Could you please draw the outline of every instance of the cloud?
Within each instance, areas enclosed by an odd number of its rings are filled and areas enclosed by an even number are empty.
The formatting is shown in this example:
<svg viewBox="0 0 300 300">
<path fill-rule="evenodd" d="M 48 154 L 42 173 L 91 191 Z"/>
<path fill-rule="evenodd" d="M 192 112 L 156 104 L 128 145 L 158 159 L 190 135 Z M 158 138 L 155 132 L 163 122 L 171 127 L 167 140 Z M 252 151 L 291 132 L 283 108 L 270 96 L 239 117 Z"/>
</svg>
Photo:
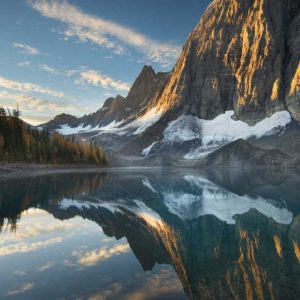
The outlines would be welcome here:
<svg viewBox="0 0 300 300">
<path fill-rule="evenodd" d="M 8 245 L 6 246 L 1 246 L 0 251 L 0 256 L 6 256 L 14 254 L 25 253 L 47 248 L 50 244 L 51 245 L 62 242 L 62 238 L 58 237 L 57 237 L 55 238 L 54 238 L 43 241 L 31 243 L 22 242 Z"/>
<path fill-rule="evenodd" d="M 15 242 L 37 237 L 41 237 L 43 235 L 57 233 L 61 234 L 61 233 L 65 231 L 74 229 L 75 228 L 75 224 L 69 223 L 65 223 L 59 221 L 49 224 L 45 224 L 40 222 L 30 223 L 23 223 L 22 226 L 22 230 L 18 230 L 17 232 L 10 236 L 5 236 L 1 239 L 1 243 L 0 244 L 7 242 Z"/>
<path fill-rule="evenodd" d="M 62 109 L 67 108 L 66 107 L 65 103 L 57 103 L 56 101 L 52 101 L 36 97 L 34 97 L 24 94 L 19 94 L 11 93 L 4 91 L 5 92 L 0 92 L 0 100 L 2 100 L 2 104 L 5 104 L 9 109 L 14 108 L 16 103 L 18 103 L 19 104 L 22 111 L 32 111 L 32 110 L 40 112 L 45 111 L 58 111 Z"/>
<path fill-rule="evenodd" d="M 158 272 L 154 270 L 152 273 L 147 274 L 145 277 L 144 274 L 136 273 L 126 279 L 122 281 L 122 285 L 119 283 L 112 283 L 112 284 L 102 288 L 101 293 L 97 293 L 93 295 L 88 299 L 93 300 L 121 299 L 128 300 L 135 300 L 166 299 L 179 299 L 184 298 L 184 293 L 182 285 L 178 278 L 176 274 L 173 269 L 168 267 L 160 270 Z M 137 281 L 139 286 L 133 290 L 132 290 L 132 280 Z"/>
<path fill-rule="evenodd" d="M 60 74 L 60 71 L 54 68 L 49 66 L 50 65 L 44 64 L 43 64 L 39 65 L 39 67 L 40 69 L 45 71 L 54 75 Z"/>
<path fill-rule="evenodd" d="M 85 13 L 75 6 L 70 4 L 66 1 L 62 1 L 56 0 L 52 1 L 42 0 L 32 0 L 30 3 L 33 9 L 37 10 L 43 16 L 63 22 L 66 26 L 63 33 L 65 37 L 65 39 L 74 38 L 81 42 L 88 42 L 111 49 L 115 54 L 121 54 L 125 52 L 126 46 L 132 47 L 143 53 L 147 60 L 160 64 L 165 67 L 172 65 L 178 57 L 182 47 L 168 43 L 165 43 L 154 40 L 128 27 Z"/>
<path fill-rule="evenodd" d="M 14 290 L 8 292 L 7 294 L 8 296 L 21 294 L 24 293 L 29 290 L 33 288 L 34 287 L 34 283 L 25 283 L 23 284 Z"/>
<path fill-rule="evenodd" d="M 82 104 L 72 100 L 68 101 L 61 101 L 49 100 L 38 97 L 34 97 L 27 94 L 23 94 L 13 93 L 6 91 L 0 91 L 0 101 L 1 105 L 9 109 L 14 109 L 17 103 L 18 103 L 22 113 L 21 119 L 31 124 L 36 125 L 49 121 L 49 119 L 53 118 L 55 114 L 61 113 L 66 111 L 71 112 L 78 113 L 78 112 L 82 113 L 91 111 L 91 108 L 88 104 L 83 107 L 82 108 Z"/>
<path fill-rule="evenodd" d="M 138 288 L 131 292 L 126 293 L 122 292 L 122 298 L 125 300 L 139 300 L 144 299 L 144 300 L 160 298 L 175 298 L 173 299 L 181 298 L 184 294 L 183 290 L 182 285 L 174 271 L 168 268 L 169 269 L 163 269 L 158 272 L 160 273 L 152 274 L 148 277 L 140 284 Z"/>
<path fill-rule="evenodd" d="M 117 282 L 112 284 L 105 289 L 100 292 L 102 293 L 97 293 L 89 297 L 89 300 L 101 300 L 112 299 L 116 298 L 116 295 L 121 294 L 123 290 L 123 286 L 119 283 L 118 284 Z"/>
<path fill-rule="evenodd" d="M 24 52 L 23 53 L 30 55 L 38 55 L 40 54 L 40 50 L 38 49 L 25 44 L 17 43 L 13 43 L 13 47 L 16 48 L 20 49 Z"/>
<path fill-rule="evenodd" d="M 21 82 L 10 80 L 0 76 L 0 87 L 7 89 L 23 92 L 23 93 L 34 92 L 43 94 L 47 94 L 55 97 L 62 98 L 65 96 L 64 93 L 53 90 L 49 88 L 40 86 L 40 85 L 29 83 Z"/>
<path fill-rule="evenodd" d="M 114 79 L 107 75 L 105 75 L 98 71 L 94 70 L 90 70 L 85 67 L 82 67 L 78 69 L 62 70 L 54 68 L 46 64 L 40 64 L 39 67 L 42 70 L 54 75 L 61 75 L 69 77 L 75 76 L 79 76 L 79 78 L 75 80 L 75 84 L 80 85 L 89 84 L 102 87 L 105 89 L 111 89 L 125 91 L 129 91 L 131 86 L 127 83 Z"/>
<path fill-rule="evenodd" d="M 2 105 L 4 105 L 8 108 L 14 108 L 16 103 L 20 104 L 20 109 L 23 111 L 47 112 L 52 111 L 59 111 L 67 109 L 70 110 L 74 110 L 78 107 L 63 102 L 57 103 L 59 102 L 43 99 L 44 98 L 35 97 L 25 94 L 21 94 L 11 93 L 6 91 L 0 92 L 0 98 Z"/>
<path fill-rule="evenodd" d="M 129 91 L 130 87 L 131 86 L 127 83 L 121 82 L 123 81 L 116 80 L 106 75 L 104 75 L 94 70 L 85 70 L 80 73 L 80 78 L 75 81 L 76 84 L 84 84 L 86 83 L 94 85 L 104 87 L 102 88 L 108 89 L 112 88 L 116 90 L 118 90 Z"/>
<path fill-rule="evenodd" d="M 26 67 L 31 65 L 31 62 L 29 61 L 23 61 L 21 62 L 20 63 L 19 61 L 18 66 L 24 67 L 25 66 Z"/>
<path fill-rule="evenodd" d="M 26 274 L 26 272 L 24 271 L 18 270 L 16 270 L 12 272 L 14 275 L 21 276 L 25 276 Z"/>
<path fill-rule="evenodd" d="M 74 255 L 79 257 L 78 263 L 81 265 L 88 266 L 93 266 L 97 264 L 99 262 L 103 260 L 108 259 L 114 256 L 124 253 L 128 252 L 130 248 L 128 244 L 122 244 L 108 249 L 104 247 L 98 250 L 89 251 L 83 255 L 77 252 L 74 253 Z"/>
<path fill-rule="evenodd" d="M 52 262 L 48 262 L 50 263 L 47 263 L 43 265 L 39 266 L 35 269 L 37 269 L 37 272 L 43 272 L 53 267 L 54 265 L 54 263 Z"/>
</svg>

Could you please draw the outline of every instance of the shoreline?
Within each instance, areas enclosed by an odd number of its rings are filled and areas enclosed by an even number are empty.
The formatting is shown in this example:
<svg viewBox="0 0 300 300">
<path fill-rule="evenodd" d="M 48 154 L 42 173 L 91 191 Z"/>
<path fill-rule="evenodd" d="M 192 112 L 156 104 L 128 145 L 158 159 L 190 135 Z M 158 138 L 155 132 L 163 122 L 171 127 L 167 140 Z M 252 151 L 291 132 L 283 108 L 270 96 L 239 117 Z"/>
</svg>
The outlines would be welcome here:
<svg viewBox="0 0 300 300">
<path fill-rule="evenodd" d="M 0 165 L 0 181 L 17 178 L 35 177 L 40 176 L 56 174 L 79 173 L 91 173 L 102 172 L 110 168 L 106 166 L 96 165 L 58 165 L 44 164 L 22 163 L 8 163 L 2 162 Z"/>
<path fill-rule="evenodd" d="M 150 172 L 154 170 L 177 170 L 194 170 L 198 172 L 206 172 L 212 169 L 210 168 L 206 168 L 186 166 L 185 167 L 181 166 L 176 167 L 174 166 L 147 166 L 143 165 L 139 166 L 135 165 L 131 166 L 118 166 L 90 165 L 59 165 L 45 164 L 23 163 L 10 163 L 0 162 L 0 182 L 11 179 L 20 179 L 28 177 L 34 177 L 58 174 L 84 173 L 119 172 L 137 171 Z M 254 166 L 249 168 L 227 167 L 221 167 L 215 166 L 211 168 L 216 171 L 245 172 L 261 171 L 268 172 L 290 173 L 290 172 L 299 174 L 300 170 L 296 168 L 268 168 L 261 166 Z"/>
<path fill-rule="evenodd" d="M 137 170 L 149 171 L 154 170 L 161 169 L 161 167 L 156 166 L 152 167 L 146 166 L 130 166 L 132 167 L 124 166 L 115 166 L 113 167 L 97 165 L 59 165 L 45 164 L 23 163 L 12 163 L 0 162 L 0 184 L 2 180 L 3 181 L 13 179 L 20 179 L 28 177 L 35 177 L 59 174 L 84 173 L 94 173 L 120 171 Z"/>
</svg>

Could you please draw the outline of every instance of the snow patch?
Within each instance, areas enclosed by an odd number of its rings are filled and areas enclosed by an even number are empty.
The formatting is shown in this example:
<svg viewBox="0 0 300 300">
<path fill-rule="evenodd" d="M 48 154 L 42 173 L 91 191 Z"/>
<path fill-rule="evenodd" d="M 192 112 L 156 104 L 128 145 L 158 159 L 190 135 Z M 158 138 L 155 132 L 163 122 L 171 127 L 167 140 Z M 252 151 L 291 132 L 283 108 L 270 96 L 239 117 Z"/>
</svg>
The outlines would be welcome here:
<svg viewBox="0 0 300 300">
<path fill-rule="evenodd" d="M 160 216 L 155 212 L 147 206 L 142 202 L 137 200 L 135 200 L 134 203 L 136 204 L 137 208 L 131 208 L 130 210 L 134 213 L 140 218 L 144 220 L 146 223 L 155 228 L 164 226 L 163 225 L 163 222 Z"/>
<path fill-rule="evenodd" d="M 125 129 L 126 130 L 132 128 L 136 128 L 136 129 L 133 133 L 133 135 L 137 135 L 142 133 L 149 127 L 157 122 L 160 118 L 162 114 L 162 111 L 157 111 L 157 109 L 155 108 L 153 108 L 150 110 L 144 115 L 134 121 L 123 127 L 123 131 Z"/>
<path fill-rule="evenodd" d="M 59 207 L 61 209 L 66 210 L 70 208 L 76 208 L 79 210 L 90 209 L 94 208 L 98 209 L 100 208 L 104 208 L 108 210 L 113 213 L 113 214 L 117 212 L 121 213 L 121 211 L 117 206 L 112 203 L 108 202 L 104 202 L 98 203 L 87 201 L 74 200 L 70 199 L 64 199 L 60 202 Z"/>
<path fill-rule="evenodd" d="M 185 155 L 184 154 L 184 159 L 186 159 L 190 160 L 204 158 L 208 156 L 210 154 L 215 151 L 219 148 L 220 148 L 220 145 L 215 145 L 211 146 L 204 146 L 198 147 L 192 150 Z"/>
<path fill-rule="evenodd" d="M 78 126 L 79 127 L 74 127 L 74 128 L 67 124 L 61 125 L 59 129 L 55 130 L 59 133 L 63 135 L 68 135 L 77 134 L 81 132 L 85 132 L 92 128 L 91 127 L 90 125 L 84 127 L 84 125 L 83 123 Z"/>
<path fill-rule="evenodd" d="M 184 193 L 171 193 L 173 192 L 164 195 L 164 202 L 167 207 L 169 212 L 173 214 L 178 216 L 181 219 L 186 220 L 190 220 L 197 219 L 200 215 L 201 217 L 201 208 L 202 204 L 200 196 Z"/>
<path fill-rule="evenodd" d="M 115 120 L 113 121 L 107 125 L 102 127 L 99 127 L 98 130 L 103 131 L 110 131 L 114 129 L 117 129 L 119 125 L 120 126 L 124 121 L 123 120 L 119 122 L 116 122 Z"/>
<path fill-rule="evenodd" d="M 151 145 L 144 149 L 143 148 L 142 155 L 147 156 L 149 155 L 152 149 L 158 142 L 157 141 L 151 144 Z"/>
<path fill-rule="evenodd" d="M 180 116 L 177 120 L 170 122 L 164 132 L 164 137 L 162 141 L 164 143 L 170 144 L 191 141 L 197 139 L 202 140 L 202 146 L 189 152 L 185 157 L 187 159 L 196 159 L 204 156 L 214 151 L 218 147 L 227 143 L 232 142 L 240 138 L 245 139 L 252 137 L 261 138 L 261 137 L 276 134 L 275 129 L 280 127 L 283 128 L 292 121 L 290 114 L 286 111 L 277 112 L 270 117 L 266 118 L 254 126 L 250 126 L 245 122 L 233 120 L 234 111 L 228 111 L 223 114 L 221 114 L 212 120 L 205 120 L 189 115 Z"/>
<path fill-rule="evenodd" d="M 171 144 L 194 140 L 195 139 L 200 139 L 201 137 L 201 120 L 196 117 L 194 117 L 190 115 L 183 115 L 174 121 L 170 122 L 166 129 L 165 128 L 163 142 Z"/>
<path fill-rule="evenodd" d="M 271 135 L 273 130 L 278 127 L 284 127 L 292 121 L 291 117 L 289 112 L 285 111 L 278 112 L 274 114 L 270 117 L 266 118 L 258 123 L 254 126 L 250 126 L 246 123 L 241 121 L 236 121 L 232 119 L 233 114 L 234 116 L 234 111 L 228 111 L 223 114 L 218 116 L 214 120 L 210 121 L 201 120 L 201 125 L 203 138 L 202 141 L 204 145 L 214 144 L 218 144 L 229 141 L 233 141 L 240 138 L 246 139 L 253 136 L 257 138 L 261 138 L 262 136 Z"/>
<path fill-rule="evenodd" d="M 143 181 L 142 179 L 142 184 L 146 187 L 150 189 L 153 193 L 158 193 L 153 187 L 148 179 L 144 179 Z"/>
<path fill-rule="evenodd" d="M 90 125 L 86 125 L 85 127 L 83 123 L 76 127 L 71 127 L 69 124 L 61 125 L 59 129 L 55 130 L 59 133 L 63 135 L 70 135 L 75 134 L 92 132 L 103 131 L 103 132 L 111 130 L 119 126 L 123 123 L 123 121 L 119 122 L 113 121 L 107 125 L 102 127 L 97 126 L 93 127 Z"/>
<path fill-rule="evenodd" d="M 153 108 L 140 117 L 126 125 L 122 126 L 120 126 L 124 123 L 124 119 L 120 122 L 118 122 L 114 121 L 107 125 L 96 129 L 100 132 L 95 136 L 99 135 L 104 134 L 116 134 L 120 136 L 129 135 L 137 135 L 142 133 L 149 127 L 155 123 L 159 120 L 162 114 L 162 111 L 157 111 L 156 108 Z"/>
<path fill-rule="evenodd" d="M 142 202 L 138 200 L 133 200 L 132 203 L 134 205 L 130 206 L 123 203 L 125 202 L 121 200 L 114 202 L 98 202 L 100 203 L 95 202 L 75 200 L 65 198 L 59 203 L 59 208 L 65 210 L 72 208 L 76 208 L 81 211 L 85 209 L 89 209 L 96 208 L 96 209 L 103 208 L 109 210 L 112 214 L 119 213 L 123 214 L 127 212 L 131 212 L 139 218 L 142 219 L 151 226 L 155 228 L 163 225 L 163 222 L 159 215 L 147 206 Z"/>
<path fill-rule="evenodd" d="M 292 121 L 290 114 L 286 111 L 277 112 L 270 117 L 263 120 L 254 126 L 250 126 L 245 122 L 233 120 L 234 111 L 228 111 L 223 114 L 221 114 L 212 120 L 204 120 L 188 115 L 184 115 L 178 118 L 177 120 L 170 122 L 164 133 L 164 141 L 173 143 L 178 141 L 180 142 L 193 140 L 202 138 L 202 142 L 205 146 L 213 144 L 217 145 L 228 141 L 232 141 L 241 138 L 248 138 L 252 136 L 259 138 L 265 135 L 272 134 L 272 130 L 278 127 L 284 127 Z"/>
<path fill-rule="evenodd" d="M 290 224 L 293 219 L 293 214 L 279 202 L 275 205 L 276 202 L 260 197 L 254 198 L 247 196 L 240 196 L 223 189 L 204 178 L 196 176 L 186 176 L 183 178 L 200 191 L 197 194 L 181 193 L 169 191 L 164 194 L 164 202 L 170 213 L 175 215 L 184 220 L 192 220 L 205 215 L 214 215 L 220 220 L 224 221 L 228 224 L 235 224 L 234 215 L 241 215 L 247 212 L 251 209 L 255 209 L 267 217 L 272 218 L 278 223 L 285 224 Z"/>
</svg>

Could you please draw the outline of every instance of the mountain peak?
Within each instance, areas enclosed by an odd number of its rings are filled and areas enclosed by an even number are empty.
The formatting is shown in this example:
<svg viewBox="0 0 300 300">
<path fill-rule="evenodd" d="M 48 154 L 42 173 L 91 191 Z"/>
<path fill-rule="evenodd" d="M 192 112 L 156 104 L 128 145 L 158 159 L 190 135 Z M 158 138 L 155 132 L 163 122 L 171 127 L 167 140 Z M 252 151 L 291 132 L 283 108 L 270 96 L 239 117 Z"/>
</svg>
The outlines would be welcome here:
<svg viewBox="0 0 300 300">
<path fill-rule="evenodd" d="M 126 98 L 122 97 L 124 96 L 118 95 L 115 97 L 111 97 L 105 100 L 105 101 L 102 108 L 111 108 L 113 104 L 117 101 L 122 101 Z"/>
<path fill-rule="evenodd" d="M 128 97 L 136 93 L 138 93 L 148 85 L 152 82 L 156 74 L 153 68 L 150 66 L 145 65 L 130 89 Z"/>
<path fill-rule="evenodd" d="M 77 117 L 74 116 L 69 114 L 63 113 L 61 114 L 60 114 L 56 116 L 55 117 L 53 120 L 54 121 L 64 122 L 69 123 L 69 121 L 73 121 L 77 120 Z"/>
<path fill-rule="evenodd" d="M 152 73 L 154 76 L 156 72 L 155 71 L 151 65 L 144 65 L 143 70 L 142 68 L 141 74 L 146 73 Z"/>
<path fill-rule="evenodd" d="M 189 37 L 185 45 L 168 83 L 157 104 L 165 111 L 172 110 L 195 115 L 202 119 L 212 119 L 228 110 L 234 109 L 237 117 L 248 124 L 253 125 L 278 111 L 288 109 L 296 120 L 300 121 L 300 102 L 294 100 L 296 78 L 300 73 L 299 59 L 300 55 L 299 41 L 300 29 L 300 5 L 298 0 L 283 1 L 279 0 L 248 1 L 236 0 L 214 0 L 206 11 L 201 20 Z"/>
<path fill-rule="evenodd" d="M 76 117 L 72 115 L 64 113 L 58 115 L 53 119 L 51 120 L 45 124 L 42 124 L 42 125 L 47 127 L 49 130 L 53 130 L 58 128 L 62 125 L 67 125 L 74 126 L 78 125 L 78 123 L 79 119 Z"/>
</svg>

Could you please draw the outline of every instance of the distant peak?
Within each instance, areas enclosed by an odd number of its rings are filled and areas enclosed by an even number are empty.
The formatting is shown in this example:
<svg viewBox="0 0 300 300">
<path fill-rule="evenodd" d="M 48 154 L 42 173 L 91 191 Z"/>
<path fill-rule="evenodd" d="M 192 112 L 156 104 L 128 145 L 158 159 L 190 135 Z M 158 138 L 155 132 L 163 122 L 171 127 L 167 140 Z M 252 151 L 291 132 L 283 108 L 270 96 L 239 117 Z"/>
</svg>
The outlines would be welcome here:
<svg viewBox="0 0 300 300">
<path fill-rule="evenodd" d="M 114 98 L 117 100 L 124 100 L 125 99 L 122 95 L 118 95 Z"/>
<path fill-rule="evenodd" d="M 112 106 L 115 101 L 119 101 L 124 100 L 124 97 L 120 95 L 118 95 L 114 98 L 115 97 L 111 97 L 106 100 L 105 101 L 103 105 L 103 108 L 107 108 Z"/>
<path fill-rule="evenodd" d="M 55 116 L 54 120 L 60 119 L 75 118 L 77 117 L 74 116 L 69 114 L 63 113 L 60 114 Z"/>
<path fill-rule="evenodd" d="M 140 74 L 140 75 L 146 73 L 150 73 L 154 76 L 156 73 L 154 69 L 153 70 L 152 66 L 148 65 L 145 65 L 142 70 Z"/>
</svg>

